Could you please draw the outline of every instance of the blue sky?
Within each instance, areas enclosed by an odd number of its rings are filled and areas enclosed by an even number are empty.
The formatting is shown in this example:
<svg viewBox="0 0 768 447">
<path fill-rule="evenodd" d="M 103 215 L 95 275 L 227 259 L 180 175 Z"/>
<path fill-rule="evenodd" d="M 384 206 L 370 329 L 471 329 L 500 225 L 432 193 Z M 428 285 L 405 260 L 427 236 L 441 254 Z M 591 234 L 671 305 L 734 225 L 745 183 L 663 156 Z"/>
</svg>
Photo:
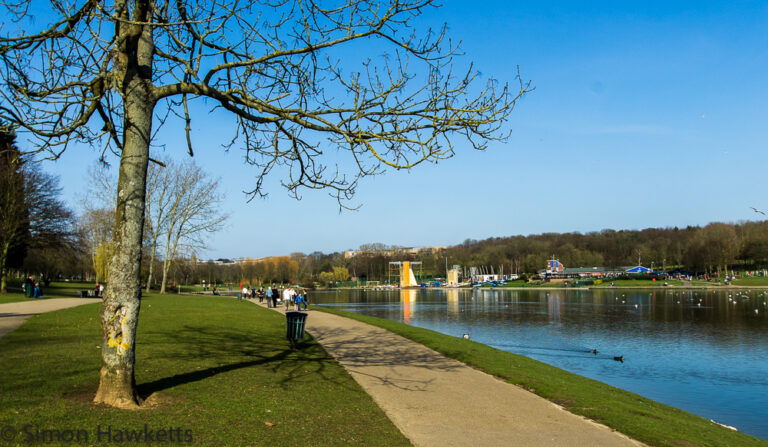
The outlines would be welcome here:
<svg viewBox="0 0 768 447">
<path fill-rule="evenodd" d="M 357 211 L 339 213 L 335 201 L 323 193 L 306 193 L 301 201 L 290 199 L 274 177 L 269 183 L 269 198 L 248 202 L 243 192 L 252 186 L 255 173 L 242 163 L 241 152 L 223 153 L 216 132 L 201 132 L 195 159 L 221 181 L 231 218 L 226 229 L 212 238 L 204 257 L 269 256 L 301 252 L 346 250 L 370 242 L 409 246 L 458 244 L 465 239 L 540 233 L 702 225 L 714 221 L 754 220 L 757 216 L 749 207 L 768 208 L 768 147 L 768 2 L 750 2 L 480 2 L 446 1 L 441 9 L 430 11 L 419 23 L 436 27 L 447 21 L 450 35 L 466 53 L 460 64 L 473 62 L 482 75 L 513 83 L 517 68 L 537 89 L 519 103 L 508 124 L 513 133 L 506 143 L 492 144 L 485 153 L 460 148 L 452 159 L 362 181 L 354 202 L 363 206 Z M 71 148 L 58 162 L 45 164 L 44 170 L 60 175 L 66 199 L 75 207 L 88 182 L 83 169 L 98 157 L 90 148 Z M 168 156 L 184 158 L 183 134 L 162 134 Z M 192 126 L 205 126 L 205 120 L 197 119 Z"/>
</svg>

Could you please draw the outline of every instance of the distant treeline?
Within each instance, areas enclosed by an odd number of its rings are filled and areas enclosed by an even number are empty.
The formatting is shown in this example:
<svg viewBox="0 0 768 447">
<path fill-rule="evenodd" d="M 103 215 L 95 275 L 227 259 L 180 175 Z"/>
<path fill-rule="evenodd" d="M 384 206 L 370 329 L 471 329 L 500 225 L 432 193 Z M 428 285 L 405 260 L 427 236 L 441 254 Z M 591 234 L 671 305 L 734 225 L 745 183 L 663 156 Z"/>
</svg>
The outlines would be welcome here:
<svg viewBox="0 0 768 447">
<path fill-rule="evenodd" d="M 348 271 L 349 278 L 382 281 L 391 279 L 389 261 L 421 261 L 421 266 L 414 269 L 424 277 L 445 277 L 447 268 L 457 265 L 463 267 L 484 267 L 497 273 L 533 274 L 545 267 L 547 260 L 553 257 L 560 260 L 566 267 L 616 267 L 642 265 L 658 271 L 680 271 L 697 273 L 724 274 L 733 270 L 756 270 L 768 268 L 768 221 L 732 224 L 713 223 L 703 227 L 669 228 L 652 228 L 641 230 L 606 230 L 588 233 L 548 233 L 535 235 L 491 238 L 483 240 L 467 240 L 458 245 L 434 252 L 424 251 L 415 254 L 379 243 L 364 245 L 354 257 L 345 258 L 343 253 L 293 253 L 288 257 L 270 258 L 268 262 L 247 263 L 227 266 L 196 265 L 185 280 L 197 282 L 202 278 L 255 283 L 264 282 L 298 282 L 306 284 L 340 281 Z"/>
<path fill-rule="evenodd" d="M 424 276 L 445 276 L 446 264 L 449 268 L 453 265 L 493 268 L 495 273 L 532 274 L 544 268 L 547 260 L 553 257 L 560 260 L 566 267 L 614 267 L 642 265 L 656 270 L 696 272 L 713 274 L 734 270 L 754 270 L 768 268 L 768 221 L 732 224 L 713 223 L 703 227 L 691 226 L 684 228 L 652 228 L 641 230 L 606 230 L 588 233 L 549 233 L 526 236 L 499 237 L 482 240 L 466 240 L 460 244 L 435 253 L 422 253 L 411 256 L 411 260 L 421 260 Z M 373 252 L 358 255 L 347 261 L 350 272 L 357 272 L 358 276 L 380 279 L 389 260 L 402 260 L 397 255 L 387 256 Z"/>
<path fill-rule="evenodd" d="M 496 266 L 503 265 L 517 273 L 533 273 L 545 267 L 546 261 L 554 256 L 567 267 L 589 267 L 598 266 L 613 267 L 641 265 L 659 270 L 670 270 L 675 269 L 693 272 L 715 273 L 733 269 L 762 269 L 768 267 L 768 221 L 732 224 L 713 223 L 703 227 L 669 228 L 652 228 L 641 230 L 606 230 L 584 234 L 578 233 L 548 233 L 536 235 L 493 238 L 480 241 L 469 240 L 444 252 L 450 263 L 465 265 L 483 265 Z"/>
<path fill-rule="evenodd" d="M 641 265 L 659 270 L 714 274 L 734 270 L 759 270 L 768 268 L 768 221 L 731 224 L 713 223 L 703 227 L 669 228 L 655 228 L 640 230 L 606 230 L 588 233 L 550 233 L 526 236 L 499 237 L 482 240 L 467 240 L 458 245 L 440 250 L 415 253 L 382 244 L 365 244 L 355 256 L 348 258 L 342 253 L 293 253 L 289 256 L 268 258 L 261 261 L 223 265 L 199 261 L 192 257 L 179 257 L 170 272 L 171 284 L 223 283 L 237 284 L 240 280 L 247 284 L 280 283 L 323 284 L 355 278 L 371 281 L 384 281 L 394 278 L 389 267 L 391 261 L 422 261 L 414 270 L 424 278 L 446 276 L 446 269 L 458 264 L 461 268 L 480 267 L 499 273 L 533 274 L 544 268 L 548 259 L 557 258 L 567 267 L 616 267 Z M 72 262 L 71 251 L 68 260 L 59 264 L 66 265 L 44 276 L 55 278 L 60 274 L 90 277 L 89 264 L 82 254 L 83 262 Z M 144 259 L 145 278 L 149 259 Z M 43 272 L 32 267 L 29 272 Z"/>
</svg>

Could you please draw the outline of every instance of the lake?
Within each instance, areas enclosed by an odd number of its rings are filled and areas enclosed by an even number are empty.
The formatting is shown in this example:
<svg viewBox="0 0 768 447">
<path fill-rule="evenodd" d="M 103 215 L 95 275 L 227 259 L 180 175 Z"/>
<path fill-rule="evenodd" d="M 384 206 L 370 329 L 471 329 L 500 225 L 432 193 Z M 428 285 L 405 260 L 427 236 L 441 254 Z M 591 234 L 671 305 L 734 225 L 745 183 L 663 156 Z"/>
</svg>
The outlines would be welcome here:
<svg viewBox="0 0 768 447">
<path fill-rule="evenodd" d="M 313 292 L 310 296 L 312 303 L 397 321 L 459 337 L 466 333 L 475 341 L 532 358 L 737 428 L 743 432 L 768 440 L 768 306 L 768 291 L 764 290 L 601 289 L 581 290 L 414 289 L 408 290 L 372 291 L 352 290 Z M 623 363 L 614 360 L 614 356 L 624 356 Z"/>
</svg>

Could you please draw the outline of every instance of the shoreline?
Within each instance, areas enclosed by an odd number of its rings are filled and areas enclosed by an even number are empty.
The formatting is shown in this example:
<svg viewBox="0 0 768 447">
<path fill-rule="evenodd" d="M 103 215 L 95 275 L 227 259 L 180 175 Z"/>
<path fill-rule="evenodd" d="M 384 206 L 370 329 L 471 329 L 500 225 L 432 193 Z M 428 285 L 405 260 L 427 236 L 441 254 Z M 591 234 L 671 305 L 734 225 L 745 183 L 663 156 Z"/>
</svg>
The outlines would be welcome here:
<svg viewBox="0 0 768 447">
<path fill-rule="evenodd" d="M 314 289 L 315 292 L 329 292 L 337 290 L 373 290 L 378 291 L 419 290 L 425 289 L 428 290 L 607 290 L 616 289 L 629 290 L 633 289 L 640 290 L 669 290 L 669 289 L 682 290 L 768 290 L 768 285 L 760 286 L 721 285 L 703 286 L 694 285 L 688 286 L 671 285 L 667 286 L 611 286 L 597 287 L 593 286 L 575 287 L 537 286 L 511 287 L 504 286 L 484 287 L 415 287 L 401 288 L 397 287 L 393 288 L 371 287 L 343 287 L 318 289 Z"/>
</svg>

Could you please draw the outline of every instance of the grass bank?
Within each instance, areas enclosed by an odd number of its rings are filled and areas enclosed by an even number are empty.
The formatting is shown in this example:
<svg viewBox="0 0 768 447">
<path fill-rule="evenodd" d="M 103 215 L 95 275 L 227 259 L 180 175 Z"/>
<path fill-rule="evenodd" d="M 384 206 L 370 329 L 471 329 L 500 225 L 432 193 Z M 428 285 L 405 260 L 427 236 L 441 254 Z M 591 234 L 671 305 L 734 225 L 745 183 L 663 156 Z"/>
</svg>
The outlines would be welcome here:
<svg viewBox="0 0 768 447">
<path fill-rule="evenodd" d="M 27 444 L 23 426 L 32 434 L 45 430 L 68 430 L 87 435 L 87 442 L 44 442 L 48 445 L 110 445 L 109 436 L 127 436 L 131 432 L 171 430 L 188 445 L 238 446 L 243 445 L 377 445 L 384 446 L 410 444 L 346 371 L 311 339 L 298 352 L 287 349 L 284 316 L 246 302 L 220 297 L 162 296 L 150 294 L 143 299 L 137 341 L 136 379 L 140 394 L 147 399 L 146 410 L 126 411 L 91 404 L 99 379 L 101 332 L 98 317 L 99 304 L 95 304 L 34 316 L 24 325 L 0 340 L 0 425 L 17 430 L 15 442 L 2 445 Z"/>
<path fill-rule="evenodd" d="M 762 287 L 763 286 L 768 287 L 768 277 L 744 277 L 742 278 L 734 279 L 731 283 L 732 285 L 737 286 Z"/>
<path fill-rule="evenodd" d="M 664 287 L 665 283 L 669 285 L 665 287 L 682 287 L 684 285 L 683 281 L 677 280 L 660 280 L 654 281 L 647 279 L 616 279 L 612 280 L 605 280 L 599 284 L 590 285 L 589 288 L 609 288 L 613 287 L 636 288 L 657 288 Z"/>
<path fill-rule="evenodd" d="M 662 404 L 640 396 L 557 368 L 526 357 L 495 349 L 479 343 L 388 320 L 315 306 L 313 308 L 351 318 L 386 329 L 427 346 L 443 354 L 531 391 L 561 405 L 569 411 L 592 419 L 647 444 L 657 446 L 767 446 L 766 441 L 724 428 L 696 415 Z"/>
</svg>

